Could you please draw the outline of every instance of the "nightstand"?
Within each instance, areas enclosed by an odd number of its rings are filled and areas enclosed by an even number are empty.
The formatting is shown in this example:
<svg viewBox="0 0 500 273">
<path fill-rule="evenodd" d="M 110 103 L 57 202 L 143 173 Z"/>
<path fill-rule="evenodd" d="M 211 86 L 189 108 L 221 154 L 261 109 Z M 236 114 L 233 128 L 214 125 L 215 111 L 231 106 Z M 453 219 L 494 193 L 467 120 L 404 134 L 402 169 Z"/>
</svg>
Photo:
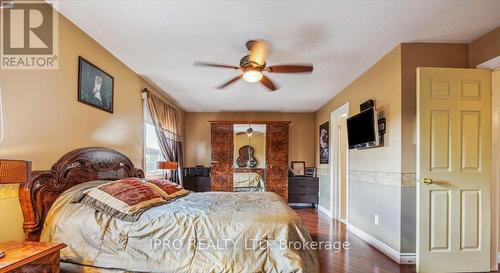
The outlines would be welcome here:
<svg viewBox="0 0 500 273">
<path fill-rule="evenodd" d="M 60 243 L 30 242 L 4 242 L 0 244 L 0 248 L 5 252 L 5 256 L 0 259 L 0 273 L 9 272 L 25 272 L 48 273 L 60 273 L 59 264 L 60 250 L 67 245 Z"/>
</svg>

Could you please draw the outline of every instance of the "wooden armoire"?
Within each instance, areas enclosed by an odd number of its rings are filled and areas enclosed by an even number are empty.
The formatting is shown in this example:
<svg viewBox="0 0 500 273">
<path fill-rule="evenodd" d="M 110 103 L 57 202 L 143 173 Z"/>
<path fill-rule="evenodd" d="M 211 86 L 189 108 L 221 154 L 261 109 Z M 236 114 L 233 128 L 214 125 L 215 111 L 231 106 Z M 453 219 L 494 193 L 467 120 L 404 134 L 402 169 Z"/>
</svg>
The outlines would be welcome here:
<svg viewBox="0 0 500 273">
<path fill-rule="evenodd" d="M 266 191 L 275 192 L 287 200 L 288 196 L 288 156 L 289 134 L 289 127 L 290 121 L 210 121 L 211 125 L 211 191 L 233 191 L 234 149 L 234 124 L 266 124 L 266 146 L 265 187 Z"/>
</svg>

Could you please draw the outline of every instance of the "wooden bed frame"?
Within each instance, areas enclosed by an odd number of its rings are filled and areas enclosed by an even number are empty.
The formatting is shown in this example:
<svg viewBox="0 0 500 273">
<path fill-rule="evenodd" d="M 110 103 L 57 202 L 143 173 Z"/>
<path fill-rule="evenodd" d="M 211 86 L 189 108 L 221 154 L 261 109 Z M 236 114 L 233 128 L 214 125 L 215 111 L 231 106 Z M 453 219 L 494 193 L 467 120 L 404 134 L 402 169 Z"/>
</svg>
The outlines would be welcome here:
<svg viewBox="0 0 500 273">
<path fill-rule="evenodd" d="M 24 222 L 23 227 L 26 241 L 39 241 L 45 218 L 50 208 L 59 195 L 69 188 L 78 184 L 94 180 L 115 180 L 130 177 L 144 178 L 144 172 L 140 169 L 135 168 L 128 157 L 112 149 L 100 147 L 91 147 L 73 150 L 62 157 L 53 165 L 51 170 L 43 171 L 36 171 L 32 172 L 32 179 L 26 183 L 21 184 L 19 191 L 19 198 L 24 218 Z"/>
</svg>

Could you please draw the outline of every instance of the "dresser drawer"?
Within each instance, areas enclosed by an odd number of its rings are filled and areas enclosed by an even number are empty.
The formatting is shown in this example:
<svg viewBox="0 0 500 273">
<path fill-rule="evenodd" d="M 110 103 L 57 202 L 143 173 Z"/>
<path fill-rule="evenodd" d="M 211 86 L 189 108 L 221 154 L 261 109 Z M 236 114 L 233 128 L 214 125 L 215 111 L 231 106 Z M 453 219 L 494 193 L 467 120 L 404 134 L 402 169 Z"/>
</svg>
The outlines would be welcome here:
<svg viewBox="0 0 500 273">
<path fill-rule="evenodd" d="M 186 185 L 198 185 L 209 186 L 210 184 L 210 177 L 184 177 L 183 184 Z"/>
<path fill-rule="evenodd" d="M 183 187 L 187 190 L 189 190 L 195 192 L 205 192 L 210 191 L 210 186 L 199 186 L 185 187 L 187 186 Z"/>
<path fill-rule="evenodd" d="M 318 203 L 319 199 L 318 195 L 319 189 L 319 179 L 314 177 L 289 177 L 288 182 L 288 203 Z"/>
<path fill-rule="evenodd" d="M 291 193 L 318 193 L 318 185 L 314 183 L 308 182 L 310 183 L 300 184 L 289 184 L 288 192 Z"/>
<path fill-rule="evenodd" d="M 184 177 L 183 182 L 183 187 L 188 190 L 190 190 L 196 192 L 203 192 L 210 191 L 210 177 L 203 177 L 199 176 L 197 177 Z"/>
<path fill-rule="evenodd" d="M 289 193 L 288 198 L 288 202 L 291 203 L 318 203 L 318 194 L 316 193 Z"/>
</svg>

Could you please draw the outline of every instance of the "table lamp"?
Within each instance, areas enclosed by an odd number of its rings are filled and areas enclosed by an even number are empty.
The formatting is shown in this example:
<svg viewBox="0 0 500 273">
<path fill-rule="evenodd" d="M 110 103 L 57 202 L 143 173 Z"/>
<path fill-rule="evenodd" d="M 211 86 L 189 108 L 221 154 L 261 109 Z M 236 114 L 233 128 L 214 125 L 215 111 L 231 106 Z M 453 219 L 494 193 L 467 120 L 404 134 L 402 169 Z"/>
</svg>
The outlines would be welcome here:
<svg viewBox="0 0 500 273">
<path fill-rule="evenodd" d="M 12 184 L 27 183 L 31 178 L 31 161 L 16 160 L 12 160 L 0 159 L 0 185 L 7 184 Z M 4 251 L 0 250 L 0 258 L 4 257 Z"/>
<path fill-rule="evenodd" d="M 159 161 L 158 164 L 158 169 L 167 170 L 177 170 L 178 168 L 178 164 L 177 162 L 167 161 Z M 167 179 L 166 175 L 168 174 L 165 174 L 165 178 Z"/>
</svg>

